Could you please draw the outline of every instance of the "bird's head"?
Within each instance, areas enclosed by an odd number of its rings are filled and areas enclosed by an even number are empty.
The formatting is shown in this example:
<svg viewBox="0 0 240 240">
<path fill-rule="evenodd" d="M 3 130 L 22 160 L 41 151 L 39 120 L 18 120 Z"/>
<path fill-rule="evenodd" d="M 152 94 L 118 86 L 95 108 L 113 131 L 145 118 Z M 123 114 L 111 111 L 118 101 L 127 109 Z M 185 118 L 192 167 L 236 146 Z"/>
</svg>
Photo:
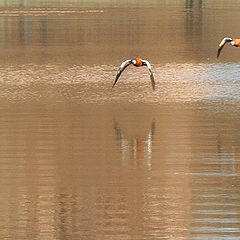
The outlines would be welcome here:
<svg viewBox="0 0 240 240">
<path fill-rule="evenodd" d="M 137 62 L 136 59 L 132 59 L 131 62 L 134 66 Z"/>
</svg>

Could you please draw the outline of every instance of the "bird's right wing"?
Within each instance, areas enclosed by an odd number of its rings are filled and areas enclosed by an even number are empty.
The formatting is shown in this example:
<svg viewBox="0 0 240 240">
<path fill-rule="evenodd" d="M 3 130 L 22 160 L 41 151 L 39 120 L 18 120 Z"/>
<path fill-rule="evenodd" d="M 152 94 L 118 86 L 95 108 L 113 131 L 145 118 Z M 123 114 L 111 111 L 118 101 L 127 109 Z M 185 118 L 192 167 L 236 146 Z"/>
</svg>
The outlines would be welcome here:
<svg viewBox="0 0 240 240">
<path fill-rule="evenodd" d="M 233 40 L 230 38 L 223 38 L 219 45 L 218 51 L 217 54 L 217 59 L 218 59 L 222 50 L 224 46 L 227 42 L 231 42 Z"/>
<path fill-rule="evenodd" d="M 155 82 L 154 77 L 152 71 L 152 69 L 150 63 L 146 60 L 142 60 L 142 62 L 146 64 L 148 68 L 150 76 L 152 87 L 154 91 L 155 89 Z"/>
<path fill-rule="evenodd" d="M 120 67 L 118 71 L 114 82 L 112 87 L 114 87 L 118 80 L 121 74 L 125 68 L 131 64 L 131 60 L 130 59 L 125 61 L 120 65 Z"/>
</svg>

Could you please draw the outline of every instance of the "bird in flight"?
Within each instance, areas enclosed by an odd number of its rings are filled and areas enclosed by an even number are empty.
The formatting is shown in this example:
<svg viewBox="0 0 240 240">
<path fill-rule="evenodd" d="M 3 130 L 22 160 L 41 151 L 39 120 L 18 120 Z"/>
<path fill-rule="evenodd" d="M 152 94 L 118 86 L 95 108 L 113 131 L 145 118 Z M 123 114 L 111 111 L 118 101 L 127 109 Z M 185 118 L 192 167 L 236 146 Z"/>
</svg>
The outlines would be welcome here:
<svg viewBox="0 0 240 240">
<path fill-rule="evenodd" d="M 152 69 L 150 63 L 146 60 L 145 60 L 138 58 L 133 58 L 135 59 L 130 59 L 125 61 L 121 64 L 116 76 L 115 80 L 112 87 L 114 87 L 118 80 L 121 74 L 124 70 L 125 68 L 131 64 L 132 64 L 137 67 L 143 66 L 147 66 L 149 71 L 151 81 L 153 90 L 155 90 L 155 84 L 154 77 L 152 71 Z"/>
<path fill-rule="evenodd" d="M 226 38 L 222 38 L 224 39 L 220 42 L 217 54 L 217 59 L 218 59 L 221 52 L 223 48 L 226 43 L 230 43 L 231 45 L 236 47 L 240 47 L 240 39 L 234 39 L 227 37 Z"/>
</svg>

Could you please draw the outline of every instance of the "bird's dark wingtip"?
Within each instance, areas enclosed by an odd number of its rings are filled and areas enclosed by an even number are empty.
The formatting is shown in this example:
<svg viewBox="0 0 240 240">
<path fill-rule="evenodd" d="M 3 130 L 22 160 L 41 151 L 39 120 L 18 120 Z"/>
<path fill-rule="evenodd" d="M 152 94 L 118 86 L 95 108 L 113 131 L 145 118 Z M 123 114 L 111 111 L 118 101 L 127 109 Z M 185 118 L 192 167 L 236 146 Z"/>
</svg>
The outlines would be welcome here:
<svg viewBox="0 0 240 240">
<path fill-rule="evenodd" d="M 113 89 L 116 84 L 119 78 L 120 74 L 118 73 L 114 82 L 112 86 Z"/>
<path fill-rule="evenodd" d="M 225 45 L 223 45 L 219 47 L 217 53 L 217 59 L 219 59 L 220 54 L 224 46 Z"/>
<path fill-rule="evenodd" d="M 152 86 L 152 89 L 155 90 L 155 82 L 154 77 L 151 71 L 150 74 L 151 82 Z"/>
</svg>

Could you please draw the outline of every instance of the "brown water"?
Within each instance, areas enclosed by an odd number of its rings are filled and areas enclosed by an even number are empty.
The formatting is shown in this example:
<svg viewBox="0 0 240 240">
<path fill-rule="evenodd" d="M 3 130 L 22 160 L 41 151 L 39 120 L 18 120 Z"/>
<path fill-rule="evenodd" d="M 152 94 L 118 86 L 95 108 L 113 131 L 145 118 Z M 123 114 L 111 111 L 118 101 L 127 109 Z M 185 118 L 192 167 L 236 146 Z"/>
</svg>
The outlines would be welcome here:
<svg viewBox="0 0 240 240">
<path fill-rule="evenodd" d="M 227 46 L 223 49 L 220 60 L 216 60 L 217 45 L 223 37 L 239 37 L 239 4 L 235 1 L 152 1 L 65 1 L 4 1 L 0 3 L 0 113 L 0 214 L 0 239 L 104 240 L 207 239 L 240 239 L 240 93 L 239 60 L 240 50 Z M 122 61 L 134 57 L 143 57 L 151 62 L 156 82 L 156 91 L 152 91 L 147 69 L 130 67 L 125 70 L 115 88 L 111 88 L 118 68 Z"/>
</svg>

